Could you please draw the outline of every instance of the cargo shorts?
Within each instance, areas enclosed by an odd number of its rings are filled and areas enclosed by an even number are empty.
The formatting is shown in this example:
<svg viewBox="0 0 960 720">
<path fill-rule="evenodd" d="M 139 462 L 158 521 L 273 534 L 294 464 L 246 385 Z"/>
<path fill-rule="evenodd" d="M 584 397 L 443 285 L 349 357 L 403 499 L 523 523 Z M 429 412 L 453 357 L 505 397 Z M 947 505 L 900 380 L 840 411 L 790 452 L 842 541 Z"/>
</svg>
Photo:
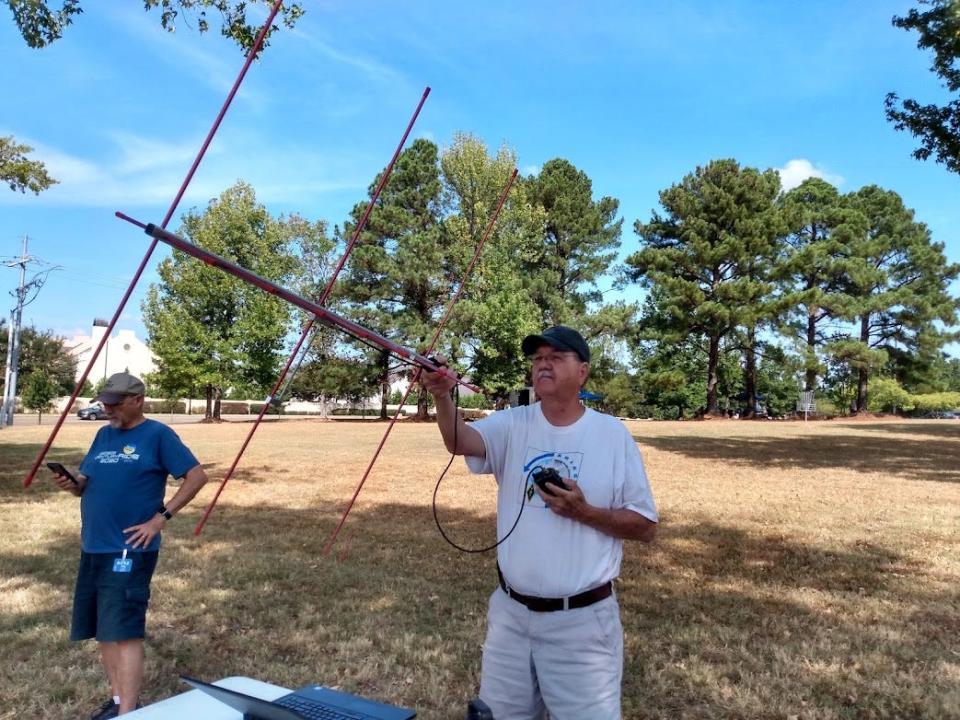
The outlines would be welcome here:
<svg viewBox="0 0 960 720">
<path fill-rule="evenodd" d="M 158 557 L 158 551 L 146 552 L 128 552 L 127 558 L 133 562 L 130 572 L 118 572 L 114 570 L 114 562 L 121 557 L 121 553 L 91 553 L 81 552 L 74 597 L 70 639 L 76 641 L 94 638 L 100 642 L 114 642 L 144 638 L 146 613 L 150 596 L 150 584 Z"/>
</svg>

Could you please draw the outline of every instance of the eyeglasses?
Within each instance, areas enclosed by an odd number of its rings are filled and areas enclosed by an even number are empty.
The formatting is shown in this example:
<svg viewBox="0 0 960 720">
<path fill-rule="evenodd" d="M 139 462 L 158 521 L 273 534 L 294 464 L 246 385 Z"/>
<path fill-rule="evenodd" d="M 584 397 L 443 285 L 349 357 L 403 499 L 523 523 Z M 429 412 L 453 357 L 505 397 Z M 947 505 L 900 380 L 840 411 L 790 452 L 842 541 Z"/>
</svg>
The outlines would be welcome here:
<svg viewBox="0 0 960 720">
<path fill-rule="evenodd" d="M 579 362 L 579 356 L 573 352 L 549 352 L 530 356 L 529 359 L 533 365 L 545 364 L 554 364 L 561 363 L 574 356 Z"/>
<path fill-rule="evenodd" d="M 109 403 L 101 401 L 101 404 L 106 408 L 112 407 L 116 407 L 125 403 L 132 398 L 136 397 L 138 396 L 133 396 L 127 395 L 120 400 L 116 403 Z"/>
</svg>

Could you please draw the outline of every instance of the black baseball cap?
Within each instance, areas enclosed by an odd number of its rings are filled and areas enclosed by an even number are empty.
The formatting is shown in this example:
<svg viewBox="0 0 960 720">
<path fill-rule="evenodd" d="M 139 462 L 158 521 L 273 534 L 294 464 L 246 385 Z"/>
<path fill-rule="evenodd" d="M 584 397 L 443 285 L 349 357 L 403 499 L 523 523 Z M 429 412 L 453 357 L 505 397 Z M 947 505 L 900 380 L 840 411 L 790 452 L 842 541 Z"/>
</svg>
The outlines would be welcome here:
<svg viewBox="0 0 960 720">
<path fill-rule="evenodd" d="M 522 352 L 528 357 L 534 354 L 539 347 L 545 344 L 558 350 L 575 352 L 583 362 L 590 362 L 590 350 L 580 333 L 566 326 L 554 326 L 538 335 L 528 335 L 522 342 Z"/>
</svg>

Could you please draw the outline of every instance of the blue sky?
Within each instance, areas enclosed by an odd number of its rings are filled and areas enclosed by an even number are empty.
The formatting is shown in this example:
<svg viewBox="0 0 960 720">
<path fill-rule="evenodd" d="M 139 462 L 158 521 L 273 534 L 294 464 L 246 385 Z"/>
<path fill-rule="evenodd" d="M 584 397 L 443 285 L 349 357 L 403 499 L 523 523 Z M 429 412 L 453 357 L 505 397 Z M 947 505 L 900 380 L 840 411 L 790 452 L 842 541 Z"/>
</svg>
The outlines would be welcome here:
<svg viewBox="0 0 960 720">
<path fill-rule="evenodd" d="M 566 2 L 404 3 L 304 0 L 307 12 L 294 31 L 280 31 L 250 73 L 179 210 L 202 206 L 239 178 L 252 183 L 269 210 L 340 223 L 390 156 L 425 85 L 434 88 L 413 134 L 448 145 L 456 131 L 472 132 L 494 147 L 507 142 L 518 154 L 521 172 L 533 172 L 554 156 L 567 158 L 593 178 L 595 196 L 612 195 L 621 201 L 623 255 L 637 249 L 634 220 L 648 219 L 661 191 L 709 160 L 731 156 L 745 165 L 781 169 L 788 185 L 815 173 L 847 192 L 872 183 L 899 192 L 956 262 L 960 260 L 960 177 L 912 158 L 914 138 L 894 131 L 883 116 L 883 97 L 890 90 L 928 102 L 945 99 L 914 36 L 891 26 L 890 19 L 913 6 L 906 1 L 721 2 Z M 160 222 L 244 58 L 237 47 L 214 32 L 201 35 L 183 24 L 171 35 L 137 2 L 88 3 L 62 39 L 42 51 L 26 48 L 4 7 L 0 8 L 0 58 L 5 76 L 0 111 L 0 133 L 30 144 L 61 184 L 37 197 L 0 189 L 0 260 L 19 254 L 21 237 L 29 234 L 31 255 L 60 268 L 25 312 L 25 321 L 67 336 L 88 331 L 93 317 L 111 317 L 148 244 L 148 237 L 112 216 L 119 209 L 143 220 Z M 118 326 L 143 332 L 139 305 L 165 249 L 154 255 Z M 1 311 L 9 311 L 18 271 L 0 266 Z"/>
</svg>

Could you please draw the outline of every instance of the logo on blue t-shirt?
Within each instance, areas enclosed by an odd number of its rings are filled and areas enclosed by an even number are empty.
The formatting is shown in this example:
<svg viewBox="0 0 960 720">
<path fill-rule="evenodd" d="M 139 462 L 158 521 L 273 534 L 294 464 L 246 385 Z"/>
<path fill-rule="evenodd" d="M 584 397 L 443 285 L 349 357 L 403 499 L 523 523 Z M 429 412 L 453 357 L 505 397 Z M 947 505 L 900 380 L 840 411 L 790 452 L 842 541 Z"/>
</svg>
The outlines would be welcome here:
<svg viewBox="0 0 960 720">
<path fill-rule="evenodd" d="M 115 464 L 122 461 L 128 463 L 137 461 L 140 457 L 136 452 L 136 446 L 132 445 L 124 445 L 120 452 L 112 450 L 102 451 L 93 457 L 92 462 L 100 464 Z"/>
</svg>

